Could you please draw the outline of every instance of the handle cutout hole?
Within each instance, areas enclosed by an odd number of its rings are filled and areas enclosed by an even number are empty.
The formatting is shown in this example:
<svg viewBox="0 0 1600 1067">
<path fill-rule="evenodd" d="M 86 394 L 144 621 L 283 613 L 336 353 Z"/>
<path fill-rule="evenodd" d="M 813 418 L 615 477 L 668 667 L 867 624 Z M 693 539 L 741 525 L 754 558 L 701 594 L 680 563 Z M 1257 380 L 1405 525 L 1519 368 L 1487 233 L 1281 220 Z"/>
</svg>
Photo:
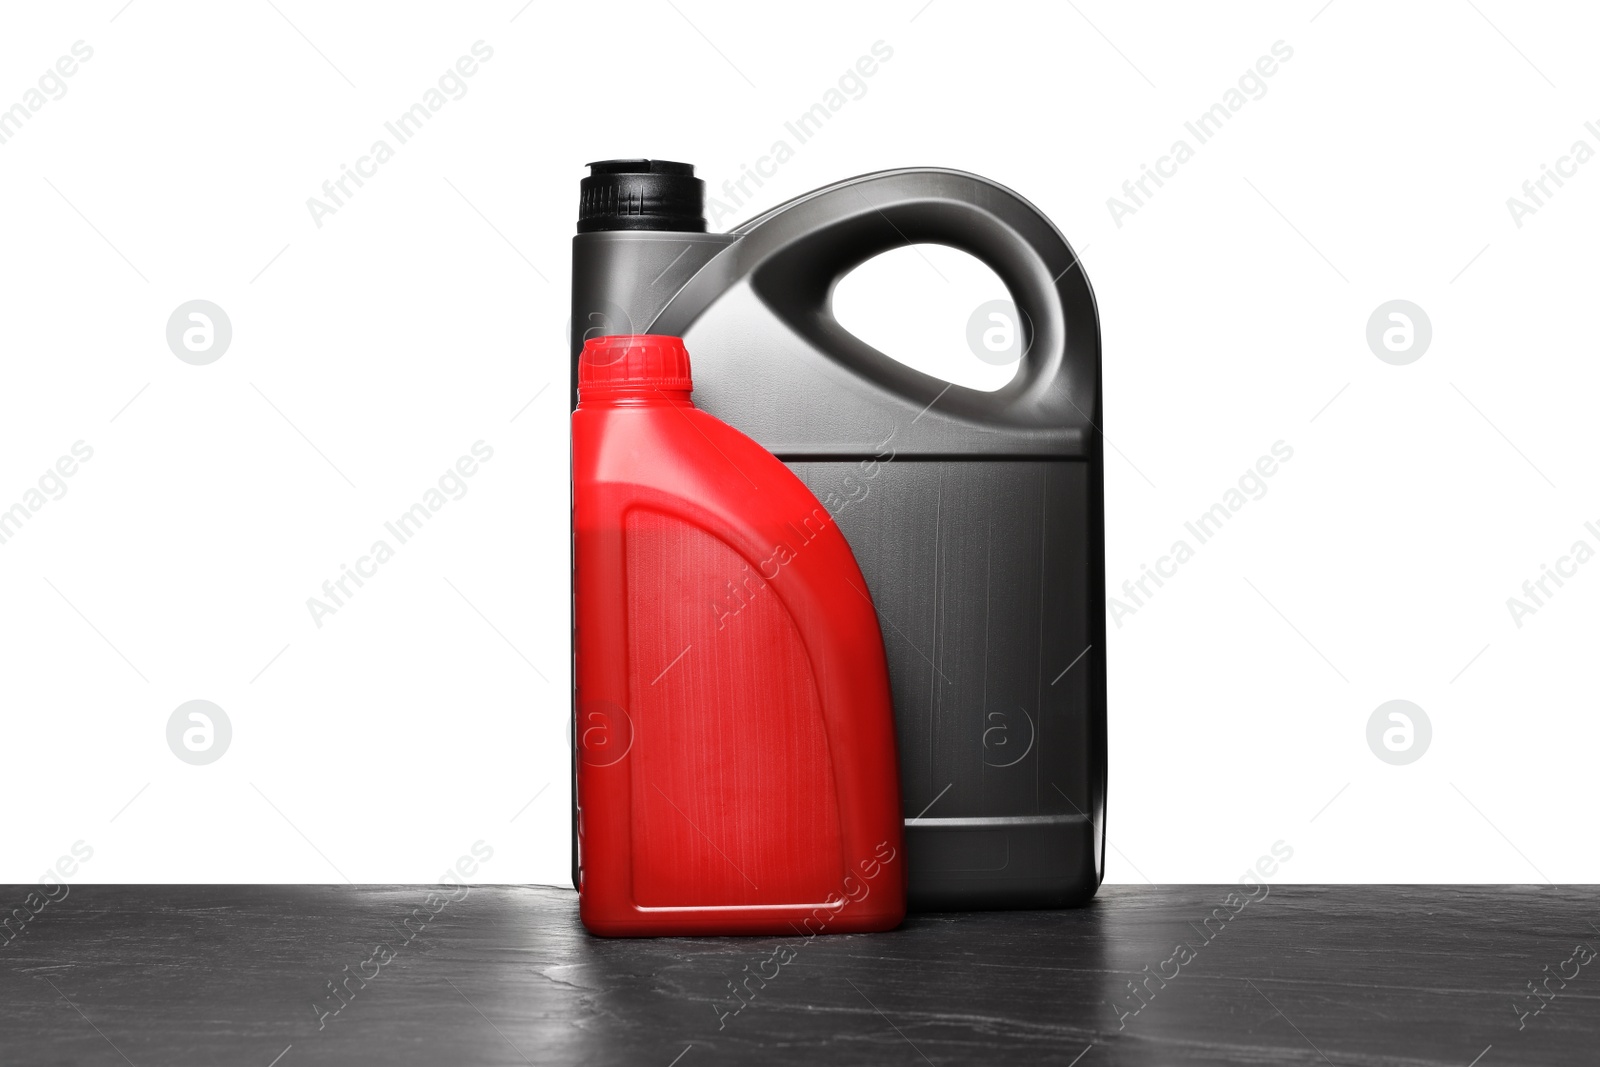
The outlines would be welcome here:
<svg viewBox="0 0 1600 1067">
<path fill-rule="evenodd" d="M 1002 281 L 986 264 L 964 251 L 942 245 L 915 244 L 885 252 L 865 262 L 838 282 L 832 295 L 832 311 L 837 321 L 854 335 L 888 357 L 938 379 L 988 393 L 1002 388 L 1016 376 L 1031 333 Z"/>
</svg>

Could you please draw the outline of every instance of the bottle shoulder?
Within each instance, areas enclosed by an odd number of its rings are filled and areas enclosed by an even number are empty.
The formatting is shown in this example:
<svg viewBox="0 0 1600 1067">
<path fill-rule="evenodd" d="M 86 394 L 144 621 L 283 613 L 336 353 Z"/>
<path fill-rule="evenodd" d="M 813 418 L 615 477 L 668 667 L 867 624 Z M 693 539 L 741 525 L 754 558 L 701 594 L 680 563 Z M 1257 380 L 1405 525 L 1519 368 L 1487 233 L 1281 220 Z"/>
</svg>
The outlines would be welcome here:
<svg viewBox="0 0 1600 1067">
<path fill-rule="evenodd" d="M 714 506 L 729 505 L 755 517 L 771 512 L 785 513 L 798 507 L 805 512 L 818 505 L 810 491 L 782 462 L 744 433 L 692 405 L 660 405 L 577 410 L 573 418 L 573 459 L 575 480 L 637 485 Z"/>
<path fill-rule="evenodd" d="M 705 412 L 684 409 L 598 420 L 587 426 L 574 420 L 575 523 L 580 536 L 625 528 L 629 514 L 639 509 L 663 513 L 716 536 L 770 580 L 780 573 L 791 576 L 783 582 L 785 599 L 814 603 L 842 594 L 849 632 L 876 622 L 866 582 L 843 535 L 829 511 L 792 470 L 750 438 Z"/>
</svg>

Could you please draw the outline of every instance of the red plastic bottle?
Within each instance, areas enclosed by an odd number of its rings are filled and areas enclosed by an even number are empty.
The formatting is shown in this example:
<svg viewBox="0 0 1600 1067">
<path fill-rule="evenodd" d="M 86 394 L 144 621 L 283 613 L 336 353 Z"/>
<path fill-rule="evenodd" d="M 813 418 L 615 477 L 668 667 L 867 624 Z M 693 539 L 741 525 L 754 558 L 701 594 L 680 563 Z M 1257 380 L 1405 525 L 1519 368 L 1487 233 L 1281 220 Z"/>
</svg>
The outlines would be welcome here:
<svg viewBox="0 0 1600 1067">
<path fill-rule="evenodd" d="M 851 932 L 891 929 L 904 917 L 906 884 L 895 738 L 882 637 L 867 586 L 845 539 L 818 500 L 781 462 L 742 434 L 693 406 L 688 356 L 679 338 L 638 334 L 592 339 L 584 345 L 579 368 L 579 403 L 573 417 L 577 789 L 581 920 L 593 934 L 620 936 Z"/>
</svg>

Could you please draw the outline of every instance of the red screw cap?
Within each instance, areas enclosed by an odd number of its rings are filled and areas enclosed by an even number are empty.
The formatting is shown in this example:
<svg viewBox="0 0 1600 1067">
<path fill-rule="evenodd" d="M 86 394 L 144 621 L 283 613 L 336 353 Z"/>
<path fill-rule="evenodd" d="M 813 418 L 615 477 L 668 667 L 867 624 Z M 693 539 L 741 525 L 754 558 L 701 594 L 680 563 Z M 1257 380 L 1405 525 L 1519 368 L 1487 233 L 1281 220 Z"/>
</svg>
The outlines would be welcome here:
<svg viewBox="0 0 1600 1067">
<path fill-rule="evenodd" d="M 693 389 L 689 357 L 682 340 L 674 336 L 644 334 L 607 336 L 586 340 L 580 357 L 578 376 L 579 387 L 622 387 L 688 391 Z"/>
</svg>

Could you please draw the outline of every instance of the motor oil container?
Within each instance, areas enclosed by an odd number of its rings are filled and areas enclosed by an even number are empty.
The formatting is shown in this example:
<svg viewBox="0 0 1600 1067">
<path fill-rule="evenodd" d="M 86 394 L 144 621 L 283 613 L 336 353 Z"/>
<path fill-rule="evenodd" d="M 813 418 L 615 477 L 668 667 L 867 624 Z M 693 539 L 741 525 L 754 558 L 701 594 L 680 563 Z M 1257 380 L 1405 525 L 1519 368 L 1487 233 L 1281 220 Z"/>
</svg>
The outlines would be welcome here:
<svg viewBox="0 0 1600 1067">
<path fill-rule="evenodd" d="M 752 440 L 694 406 L 688 355 L 676 336 L 611 336 L 588 341 L 579 362 L 579 402 L 572 418 L 577 789 L 580 916 L 587 929 L 600 935 L 781 934 L 883 930 L 897 926 L 905 913 L 905 867 L 893 720 L 883 642 L 867 584 L 832 516 L 793 472 Z"/>
<path fill-rule="evenodd" d="M 588 335 L 649 332 L 682 336 L 695 356 L 696 405 L 771 451 L 824 502 L 850 544 L 873 599 L 887 652 L 899 747 L 912 908 L 1060 907 L 1088 901 L 1103 873 L 1106 739 L 1102 397 L 1098 314 L 1082 263 L 1048 219 L 1016 193 L 975 175 L 940 169 L 894 170 L 857 177 L 802 195 L 724 234 L 705 233 L 703 185 L 687 164 L 645 159 L 594 163 L 583 183 L 573 263 L 572 359 Z M 995 392 L 972 390 L 922 373 L 874 349 L 841 327 L 829 308 L 834 284 L 878 253 L 924 241 L 954 246 L 986 263 L 1006 285 L 1016 306 L 1025 349 L 1014 378 Z"/>
</svg>

